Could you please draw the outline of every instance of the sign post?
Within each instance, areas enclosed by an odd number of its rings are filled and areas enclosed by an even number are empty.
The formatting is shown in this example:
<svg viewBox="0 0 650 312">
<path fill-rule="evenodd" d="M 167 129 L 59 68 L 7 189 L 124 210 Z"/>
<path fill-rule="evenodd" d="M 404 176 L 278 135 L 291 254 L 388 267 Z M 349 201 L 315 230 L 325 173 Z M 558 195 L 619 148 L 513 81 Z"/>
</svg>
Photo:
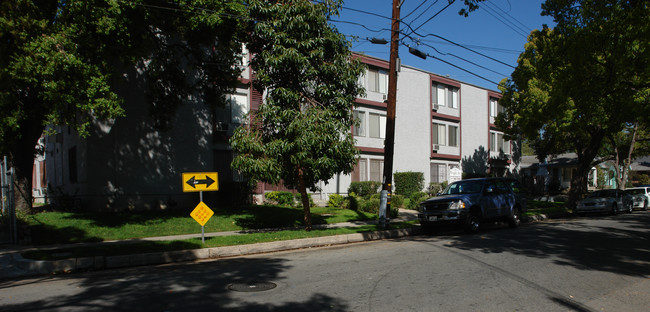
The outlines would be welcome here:
<svg viewBox="0 0 650 312">
<path fill-rule="evenodd" d="M 190 215 L 195 221 L 201 225 L 201 231 L 202 243 L 205 244 L 205 235 L 204 226 L 214 213 L 203 201 L 203 191 L 218 191 L 218 172 L 191 172 L 189 173 L 182 173 L 182 182 L 183 192 L 199 192 L 200 201 L 199 203 L 190 214 Z"/>
</svg>

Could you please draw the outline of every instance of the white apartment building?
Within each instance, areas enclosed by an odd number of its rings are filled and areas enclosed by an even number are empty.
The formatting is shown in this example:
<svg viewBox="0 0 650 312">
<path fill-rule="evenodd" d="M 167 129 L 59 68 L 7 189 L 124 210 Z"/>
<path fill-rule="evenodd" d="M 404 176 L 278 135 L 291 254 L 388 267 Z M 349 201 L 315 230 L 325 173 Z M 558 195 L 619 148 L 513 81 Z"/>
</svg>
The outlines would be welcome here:
<svg viewBox="0 0 650 312">
<path fill-rule="evenodd" d="M 495 117 L 502 110 L 497 102 L 500 97 L 498 92 L 465 83 L 412 67 L 402 65 L 398 73 L 395 131 L 395 143 L 393 167 L 394 172 L 423 172 L 426 184 L 458 181 L 464 176 L 480 176 L 489 175 L 504 176 L 517 171 L 517 163 L 513 161 L 512 143 L 504 140 L 503 134 L 495 125 Z M 357 106 L 355 113 L 361 124 L 352 130 L 360 155 L 359 161 L 351 175 L 336 177 L 321 185 L 322 193 L 315 195 L 325 199 L 331 193 L 345 194 L 352 181 L 382 181 L 384 160 L 383 156 L 386 121 L 388 78 L 388 61 L 361 55 L 357 55 L 368 67 L 365 75 L 358 80 L 366 89 L 366 95 L 356 100 Z"/>
</svg>

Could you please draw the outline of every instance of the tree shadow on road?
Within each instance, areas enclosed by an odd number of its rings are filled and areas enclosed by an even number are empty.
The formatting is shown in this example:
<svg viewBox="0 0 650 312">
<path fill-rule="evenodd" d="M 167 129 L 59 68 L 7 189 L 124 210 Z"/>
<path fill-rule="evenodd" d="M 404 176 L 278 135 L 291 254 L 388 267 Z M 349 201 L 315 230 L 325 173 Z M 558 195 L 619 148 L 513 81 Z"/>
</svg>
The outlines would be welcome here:
<svg viewBox="0 0 650 312">
<path fill-rule="evenodd" d="M 279 284 L 277 288 L 267 291 L 281 293 L 283 285 L 281 273 L 291 267 L 283 259 L 261 258 L 252 259 L 238 258 L 197 263 L 190 265 L 182 264 L 121 269 L 121 274 L 117 274 L 114 270 L 75 275 L 62 278 L 83 279 L 77 293 L 58 293 L 45 300 L 30 301 L 18 304 L 4 304 L 1 310 L 10 311 L 42 310 L 55 311 L 202 311 L 348 311 L 348 305 L 340 300 L 323 294 L 313 293 L 309 298 L 278 298 L 271 302 L 263 302 L 258 292 L 235 292 L 228 289 L 228 285 L 235 283 L 268 282 Z"/>
<path fill-rule="evenodd" d="M 618 228 L 602 225 L 590 225 L 583 219 L 575 219 L 558 222 L 525 225 L 519 229 L 506 229 L 502 227 L 495 227 L 484 230 L 475 235 L 461 235 L 445 246 L 465 250 L 478 250 L 487 253 L 512 253 L 531 257 L 544 258 L 555 257 L 558 264 L 572 266 L 582 270 L 590 270 L 603 271 L 633 276 L 650 276 L 650 214 L 644 213 L 635 213 L 630 215 L 622 215 L 605 218 L 616 218 L 619 222 L 628 224 L 627 228 Z"/>
</svg>

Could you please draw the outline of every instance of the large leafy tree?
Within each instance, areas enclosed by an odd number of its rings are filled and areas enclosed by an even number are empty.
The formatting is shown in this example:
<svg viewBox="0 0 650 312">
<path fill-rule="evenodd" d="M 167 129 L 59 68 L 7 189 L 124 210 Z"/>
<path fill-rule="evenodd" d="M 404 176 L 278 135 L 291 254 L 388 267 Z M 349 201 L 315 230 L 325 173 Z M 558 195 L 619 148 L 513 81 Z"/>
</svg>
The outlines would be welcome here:
<svg viewBox="0 0 650 312">
<path fill-rule="evenodd" d="M 631 124 L 648 122 L 647 117 L 650 112 L 650 7 L 646 1 L 600 0 L 548 0 L 542 5 L 543 14 L 553 16 L 557 24 L 554 29 L 545 28 L 532 32 L 510 80 L 502 82 L 500 90 L 504 93 L 500 103 L 506 109 L 496 123 L 513 135 L 521 133 L 530 141 L 540 159 L 546 156 L 571 151 L 577 152 L 579 164 L 571 183 L 570 206 L 586 191 L 586 178 L 590 169 L 594 164 L 605 139 L 619 133 Z"/>
<path fill-rule="evenodd" d="M 250 29 L 251 38 L 248 47 L 254 56 L 250 64 L 256 75 L 255 86 L 260 92 L 265 92 L 264 102 L 251 117 L 251 123 L 237 129 L 230 142 L 237 155 L 232 166 L 252 179 L 273 183 L 283 182 L 286 186 L 297 189 L 301 194 L 306 230 L 311 229 L 311 217 L 307 189 L 315 190 L 319 181 L 326 181 L 339 172 L 350 173 L 356 161 L 357 153 L 351 133 L 354 122 L 353 111 L 354 100 L 362 91 L 357 81 L 363 70 L 363 64 L 351 58 L 350 45 L 344 36 L 328 25 L 328 17 L 337 13 L 341 5 L 341 1 L 323 1 L 316 3 L 307 0 L 277 1 L 252 0 L 248 2 L 251 17 L 255 20 Z"/>
<path fill-rule="evenodd" d="M 108 119 L 123 116 L 122 100 L 116 86 L 131 78 L 145 80 L 147 98 L 158 127 L 164 129 L 171 126 L 169 121 L 176 108 L 189 98 L 201 97 L 208 103 L 218 103 L 221 95 L 233 88 L 239 73 L 235 63 L 242 46 L 237 39 L 243 29 L 245 6 L 238 1 L 222 1 L 184 0 L 169 2 L 138 0 L 128 1 L 106 0 L 15 0 L 0 2 L 0 106 L 0 153 L 8 155 L 16 171 L 20 208 L 30 207 L 32 167 L 35 146 L 46 125 L 70 125 L 82 135 L 87 135 L 94 120 Z"/>
</svg>

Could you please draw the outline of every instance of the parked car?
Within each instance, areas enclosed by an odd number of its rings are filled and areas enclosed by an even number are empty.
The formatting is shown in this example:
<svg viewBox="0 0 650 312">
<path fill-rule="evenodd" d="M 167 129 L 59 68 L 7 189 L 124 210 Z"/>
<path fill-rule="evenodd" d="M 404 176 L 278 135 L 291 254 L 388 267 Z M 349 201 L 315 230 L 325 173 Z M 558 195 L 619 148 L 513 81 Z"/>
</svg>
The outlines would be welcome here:
<svg viewBox="0 0 650 312">
<path fill-rule="evenodd" d="M 478 178 L 458 181 L 450 184 L 437 196 L 420 203 L 418 216 L 420 223 L 425 231 L 430 231 L 443 224 L 461 224 L 467 232 L 477 232 L 484 221 L 491 220 L 507 221 L 510 226 L 514 228 L 520 225 L 522 212 L 525 206 L 525 197 L 518 198 L 506 179 L 498 178 Z"/>
<path fill-rule="evenodd" d="M 620 212 L 632 212 L 632 196 L 621 190 L 613 189 L 609 189 L 607 190 L 600 190 L 592 192 L 584 199 L 578 202 L 576 206 L 576 212 L 579 213 L 604 212 L 608 212 L 612 214 L 617 214 Z"/>
<path fill-rule="evenodd" d="M 633 206 L 634 209 L 638 209 L 646 211 L 648 207 L 648 203 L 650 203 L 650 187 L 632 187 L 625 190 L 634 197 Z"/>
</svg>

